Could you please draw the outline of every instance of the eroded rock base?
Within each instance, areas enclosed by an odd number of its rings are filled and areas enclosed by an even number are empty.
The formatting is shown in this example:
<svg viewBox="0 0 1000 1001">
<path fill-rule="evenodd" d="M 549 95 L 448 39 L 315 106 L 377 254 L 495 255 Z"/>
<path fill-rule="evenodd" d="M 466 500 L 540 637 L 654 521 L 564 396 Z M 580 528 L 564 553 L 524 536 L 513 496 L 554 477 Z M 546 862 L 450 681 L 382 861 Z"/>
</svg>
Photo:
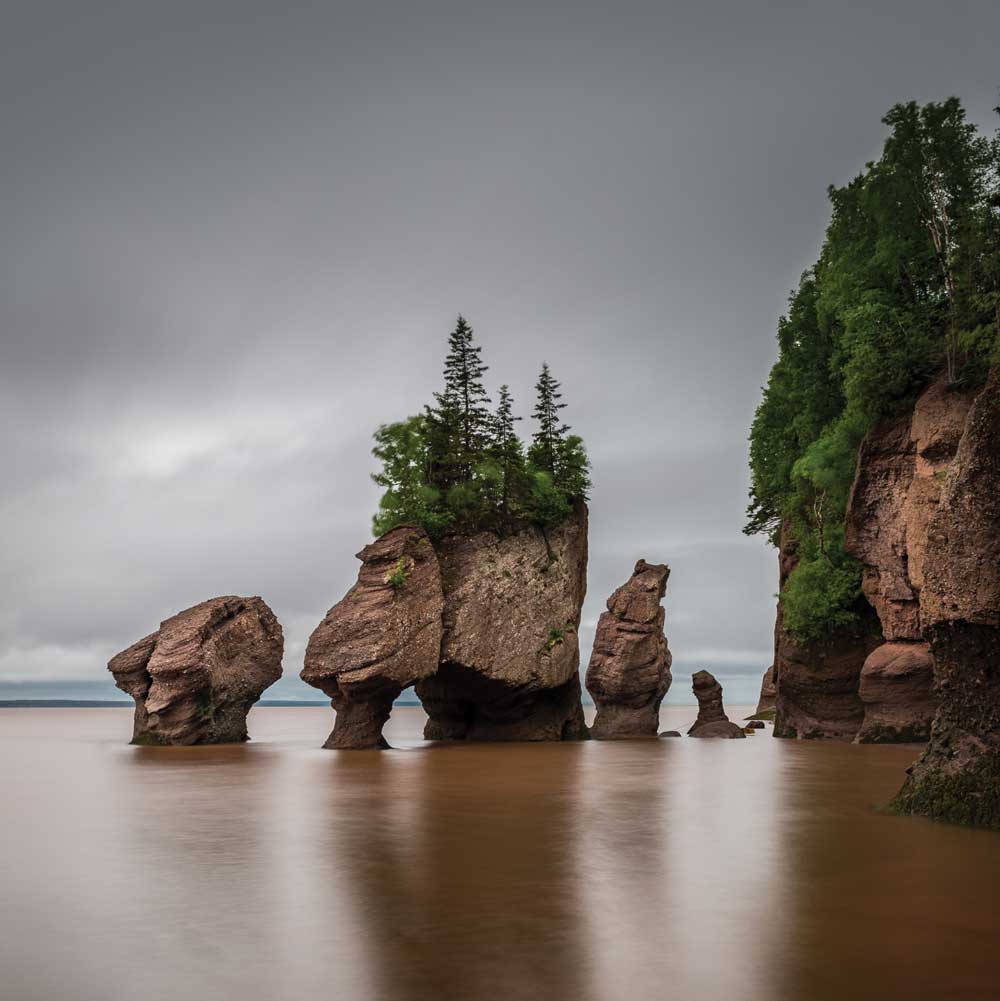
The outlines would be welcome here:
<svg viewBox="0 0 1000 1001">
<path fill-rule="evenodd" d="M 583 714 L 579 676 L 575 675 L 563 685 L 541 690 L 509 685 L 486 677 L 460 664 L 445 661 L 436 675 L 417 684 L 416 692 L 429 716 L 423 735 L 428 740 L 510 741 L 551 741 L 588 739 L 589 734 Z"/>
</svg>

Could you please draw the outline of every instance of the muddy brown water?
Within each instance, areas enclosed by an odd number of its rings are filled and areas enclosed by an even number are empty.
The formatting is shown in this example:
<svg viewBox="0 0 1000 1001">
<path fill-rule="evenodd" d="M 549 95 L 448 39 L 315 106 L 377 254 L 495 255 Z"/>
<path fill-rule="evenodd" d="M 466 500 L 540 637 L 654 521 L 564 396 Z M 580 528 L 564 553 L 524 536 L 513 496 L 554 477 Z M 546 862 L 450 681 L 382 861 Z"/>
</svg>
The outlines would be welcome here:
<svg viewBox="0 0 1000 1001">
<path fill-rule="evenodd" d="M 782 1001 L 1000 998 L 1000 836 L 880 814 L 918 749 L 777 741 L 767 731 L 744 741 L 677 741 L 547 745 L 424 745 L 420 709 L 397 709 L 387 729 L 393 752 L 331 752 L 318 749 L 333 721 L 329 709 L 257 708 L 251 716 L 252 744 L 234 747 L 174 749 L 129 748 L 130 712 L 118 709 L 0 709 L 0 799 L 3 815 L 0 873 L 0 996 L 5 1001 L 259 1001 L 327 998 L 342 1001 L 554 1001 L 757 998 Z M 684 729 L 695 710 L 674 707 L 663 712 L 662 727 Z"/>
</svg>

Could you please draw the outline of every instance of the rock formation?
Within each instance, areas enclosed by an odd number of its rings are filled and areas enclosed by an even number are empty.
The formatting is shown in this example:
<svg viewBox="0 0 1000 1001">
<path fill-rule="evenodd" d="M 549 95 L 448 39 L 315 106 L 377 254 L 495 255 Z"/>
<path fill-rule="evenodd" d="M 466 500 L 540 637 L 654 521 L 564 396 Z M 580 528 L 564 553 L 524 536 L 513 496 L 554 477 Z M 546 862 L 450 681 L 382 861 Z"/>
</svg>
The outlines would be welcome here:
<svg viewBox="0 0 1000 1001">
<path fill-rule="evenodd" d="M 388 747 L 381 732 L 400 691 L 437 672 L 441 644 L 444 601 L 438 560 L 427 534 L 419 527 L 401 526 L 391 530 L 356 555 L 362 562 L 356 585 L 328 613 L 309 638 L 301 678 L 328 695 L 337 713 L 334 729 L 324 747 L 338 749 Z"/>
<path fill-rule="evenodd" d="M 247 714 L 266 688 L 280 677 L 284 638 L 279 622 L 260 597 L 225 596 L 211 599 L 179 613 L 161 623 L 159 630 L 115 656 L 108 665 L 117 686 L 135 699 L 133 744 L 184 745 L 247 741 Z"/>
<path fill-rule="evenodd" d="M 845 540 L 847 550 L 863 564 L 862 590 L 878 615 L 887 645 L 872 652 L 862 668 L 859 690 L 865 714 L 856 738 L 859 742 L 926 741 L 935 707 L 932 689 L 933 661 L 923 634 L 920 598 L 925 573 L 928 533 L 948 471 L 957 450 L 975 392 L 956 392 L 939 379 L 922 393 L 912 410 L 880 422 L 866 437 L 860 449 L 856 475 L 847 512 Z"/>
<path fill-rule="evenodd" d="M 823 643 L 802 644 L 784 630 L 782 610 L 779 602 L 775 630 L 775 652 L 773 672 L 776 693 L 774 736 L 790 738 L 852 740 L 861 726 L 865 712 L 859 691 L 861 669 L 867 657 L 882 640 L 865 629 L 842 630 Z M 779 590 L 783 589 L 788 577 L 798 562 L 797 547 L 787 524 L 782 527 L 779 543 Z"/>
<path fill-rule="evenodd" d="M 893 806 L 900 811 L 1000 829 L 1000 370 L 995 369 L 970 410 L 954 462 L 945 479 L 939 506 L 928 529 L 920 593 L 920 621 L 932 650 L 939 703 L 927 749 L 913 767 Z"/>
<path fill-rule="evenodd" d="M 775 709 L 776 691 L 774 680 L 775 668 L 773 663 L 763 675 L 758 703 L 752 718 L 773 718 Z"/>
<path fill-rule="evenodd" d="M 502 537 L 493 532 L 448 536 L 436 544 L 444 593 L 443 636 L 439 669 L 434 676 L 418 682 L 416 691 L 430 717 L 424 735 L 429 739 L 510 740 L 582 739 L 588 736 L 581 705 L 578 629 L 586 587 L 587 545 L 587 508 L 581 503 L 570 518 L 548 532 L 531 526 Z"/>
<path fill-rule="evenodd" d="M 709 672 L 703 670 L 695 673 L 692 677 L 692 687 L 698 702 L 698 715 L 696 721 L 688 731 L 688 736 L 696 737 L 746 738 L 742 728 L 728 719 L 723 706 L 723 688 Z"/>
<path fill-rule="evenodd" d="M 664 633 L 665 611 L 661 605 L 670 571 L 666 565 L 651 565 L 640 559 L 635 566 L 632 577 L 612 594 L 598 622 L 593 650 L 586 676 L 586 686 L 598 707 L 591 733 L 597 739 L 619 739 L 657 736 L 660 704 L 669 687 L 671 658 Z"/>
</svg>

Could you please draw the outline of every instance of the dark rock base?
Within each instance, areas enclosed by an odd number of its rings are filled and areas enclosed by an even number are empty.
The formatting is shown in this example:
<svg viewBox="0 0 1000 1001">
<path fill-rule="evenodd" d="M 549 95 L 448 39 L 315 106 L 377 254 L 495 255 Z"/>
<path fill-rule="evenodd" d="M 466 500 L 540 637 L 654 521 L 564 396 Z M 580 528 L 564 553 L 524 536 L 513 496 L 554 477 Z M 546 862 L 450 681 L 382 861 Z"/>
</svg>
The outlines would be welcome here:
<svg viewBox="0 0 1000 1001">
<path fill-rule="evenodd" d="M 429 716 L 424 733 L 427 740 L 511 741 L 555 741 L 588 739 L 590 735 L 584 719 L 579 676 L 575 674 L 568 682 L 555 688 L 537 690 L 521 686 L 510 686 L 482 675 L 460 664 L 445 662 L 435 676 L 418 683 L 415 690 Z"/>
</svg>

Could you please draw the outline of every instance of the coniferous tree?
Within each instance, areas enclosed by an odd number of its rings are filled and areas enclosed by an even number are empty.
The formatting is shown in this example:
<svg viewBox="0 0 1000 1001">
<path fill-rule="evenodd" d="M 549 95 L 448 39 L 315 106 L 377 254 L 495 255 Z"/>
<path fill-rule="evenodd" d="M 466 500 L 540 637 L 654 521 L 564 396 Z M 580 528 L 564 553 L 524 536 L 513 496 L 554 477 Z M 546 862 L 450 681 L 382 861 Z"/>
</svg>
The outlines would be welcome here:
<svg viewBox="0 0 1000 1001">
<path fill-rule="evenodd" d="M 529 453 L 529 460 L 536 469 L 546 472 L 555 480 L 557 476 L 560 450 L 564 443 L 566 434 L 570 429 L 568 425 L 562 424 L 559 411 L 565 408 L 567 404 L 559 402 L 561 398 L 560 385 L 551 374 L 548 364 L 544 362 L 536 387 L 537 397 L 533 417 L 538 423 L 538 430 L 532 435 L 532 443 Z"/>
<path fill-rule="evenodd" d="M 481 379 L 488 368 L 480 359 L 481 348 L 473 343 L 473 331 L 463 316 L 459 315 L 455 329 L 449 336 L 449 349 L 444 368 L 444 391 L 434 394 L 435 405 L 426 408 L 431 448 L 434 457 L 435 475 L 438 485 L 447 489 L 471 479 L 475 467 L 483 456 L 491 418 L 486 405 L 490 402 Z"/>
<path fill-rule="evenodd" d="M 498 507 L 502 518 L 509 516 L 523 491 L 524 467 L 524 457 L 522 444 L 515 430 L 515 422 L 523 419 L 513 414 L 513 400 L 508 387 L 505 383 L 500 387 L 498 407 L 492 421 L 489 454 L 499 473 L 499 488 Z"/>
</svg>

